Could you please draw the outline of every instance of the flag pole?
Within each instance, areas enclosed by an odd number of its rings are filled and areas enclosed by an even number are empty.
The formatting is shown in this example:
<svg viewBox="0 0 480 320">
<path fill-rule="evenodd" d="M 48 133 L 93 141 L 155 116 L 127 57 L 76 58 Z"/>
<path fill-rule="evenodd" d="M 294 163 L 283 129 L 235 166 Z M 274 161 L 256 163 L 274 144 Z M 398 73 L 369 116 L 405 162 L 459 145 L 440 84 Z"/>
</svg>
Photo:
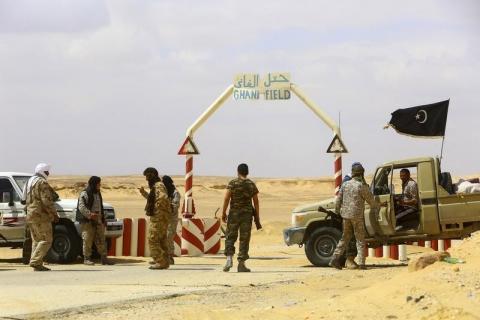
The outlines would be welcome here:
<svg viewBox="0 0 480 320">
<path fill-rule="evenodd" d="M 441 163 L 443 156 L 443 152 L 444 146 L 445 134 L 442 138 L 441 152 L 440 157 L 440 163 Z"/>
</svg>

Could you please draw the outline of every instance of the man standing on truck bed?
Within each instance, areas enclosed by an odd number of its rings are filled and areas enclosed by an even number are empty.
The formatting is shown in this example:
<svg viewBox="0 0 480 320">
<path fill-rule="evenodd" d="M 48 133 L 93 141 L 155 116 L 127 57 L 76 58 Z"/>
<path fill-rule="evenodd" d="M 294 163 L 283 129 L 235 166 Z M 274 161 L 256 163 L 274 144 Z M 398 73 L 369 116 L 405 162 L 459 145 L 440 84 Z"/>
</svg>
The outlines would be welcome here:
<svg viewBox="0 0 480 320">
<path fill-rule="evenodd" d="M 101 257 L 101 261 L 102 265 L 112 265 L 113 263 L 107 259 L 107 252 L 105 244 L 105 217 L 103 207 L 103 199 L 100 191 L 101 187 L 101 178 L 93 175 L 88 181 L 87 187 L 79 196 L 77 213 L 79 213 L 78 217 L 81 227 L 83 245 L 84 265 L 94 265 L 94 263 L 91 259 L 92 253 L 92 245 L 95 243 L 97 250 Z"/>
<path fill-rule="evenodd" d="M 52 222 L 58 222 L 59 218 L 54 205 L 54 191 L 48 183 L 47 179 L 49 175 L 50 165 L 43 163 L 39 163 L 35 169 L 35 175 L 30 178 L 26 184 L 24 196 L 26 200 L 26 205 L 27 215 L 26 220 L 31 234 L 32 242 L 32 253 L 29 265 L 36 271 L 48 271 L 51 270 L 43 265 L 43 261 L 51 246 L 53 238 Z"/>
<path fill-rule="evenodd" d="M 415 227 L 418 226 L 418 187 L 416 182 L 411 178 L 409 169 L 405 168 L 400 170 L 400 178 L 402 182 L 402 194 L 397 206 L 396 219 L 397 226 L 396 227 L 396 231 L 411 227 Z"/>
<path fill-rule="evenodd" d="M 257 228 L 261 228 L 259 221 L 259 211 L 258 190 L 254 182 L 247 178 L 249 171 L 247 164 L 242 163 L 237 168 L 238 178 L 230 181 L 228 185 L 224 200 L 222 216 L 222 220 L 227 223 L 225 246 L 225 253 L 227 260 L 225 265 L 223 271 L 228 272 L 233 265 L 233 256 L 235 252 L 235 243 L 239 235 L 240 238 L 238 260 L 238 272 L 251 272 L 245 265 L 245 262 L 249 257 L 248 253 L 249 249 L 249 244 L 251 236 L 252 221 L 254 214 L 258 223 Z M 227 208 L 230 208 L 227 220 Z"/>
<path fill-rule="evenodd" d="M 363 178 L 364 172 L 363 166 L 359 163 L 352 164 L 352 179 L 344 184 L 340 190 L 336 202 L 336 213 L 341 215 L 343 219 L 343 232 L 341 240 L 338 243 L 331 261 L 329 265 L 338 269 L 342 269 L 339 259 L 343 254 L 354 233 L 356 239 L 357 253 L 357 257 L 360 269 L 365 269 L 365 234 L 364 219 L 365 201 L 367 201 L 372 209 L 376 208 L 380 205 L 374 198 Z"/>
</svg>

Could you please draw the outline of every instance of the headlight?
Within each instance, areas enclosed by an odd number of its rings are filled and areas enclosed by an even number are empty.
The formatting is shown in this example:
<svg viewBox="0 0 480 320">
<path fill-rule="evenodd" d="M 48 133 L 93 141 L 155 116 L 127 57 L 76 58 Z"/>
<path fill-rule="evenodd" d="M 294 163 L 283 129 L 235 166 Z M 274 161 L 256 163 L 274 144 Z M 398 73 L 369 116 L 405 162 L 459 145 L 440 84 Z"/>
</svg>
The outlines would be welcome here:
<svg viewBox="0 0 480 320">
<path fill-rule="evenodd" d="M 296 214 L 292 214 L 292 226 L 297 226 L 301 225 L 305 218 L 305 214 L 298 213 Z"/>
</svg>

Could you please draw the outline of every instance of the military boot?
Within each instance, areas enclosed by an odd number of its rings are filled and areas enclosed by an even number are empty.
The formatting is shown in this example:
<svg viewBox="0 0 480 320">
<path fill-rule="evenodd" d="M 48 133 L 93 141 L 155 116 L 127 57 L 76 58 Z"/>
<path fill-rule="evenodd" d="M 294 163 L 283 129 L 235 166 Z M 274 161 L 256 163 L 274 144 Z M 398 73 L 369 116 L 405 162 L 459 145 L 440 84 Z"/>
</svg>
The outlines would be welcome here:
<svg viewBox="0 0 480 320">
<path fill-rule="evenodd" d="M 108 259 L 107 256 L 102 256 L 101 259 L 101 264 L 104 265 L 114 265 L 114 262 Z"/>
<path fill-rule="evenodd" d="M 345 265 L 346 268 L 350 270 L 354 270 L 359 269 L 359 265 L 354 261 L 354 257 L 347 257 Z"/>
<path fill-rule="evenodd" d="M 246 261 L 239 261 L 238 267 L 237 270 L 239 272 L 251 272 L 251 270 L 246 267 L 245 262 Z"/>
<path fill-rule="evenodd" d="M 170 256 L 169 259 L 169 263 L 170 265 L 174 265 L 175 263 L 173 256 Z"/>
<path fill-rule="evenodd" d="M 92 262 L 90 257 L 85 257 L 84 260 L 84 265 L 88 265 L 90 266 L 95 264 L 93 261 Z"/>
<path fill-rule="evenodd" d="M 32 267 L 34 271 L 49 271 L 52 270 L 42 265 L 31 265 L 31 267 Z"/>
<path fill-rule="evenodd" d="M 227 256 L 226 264 L 225 265 L 223 269 L 224 272 L 228 272 L 233 266 L 233 256 Z"/>
<path fill-rule="evenodd" d="M 343 267 L 340 262 L 339 260 L 339 256 L 334 255 L 329 263 L 329 266 L 332 267 L 337 268 L 335 269 L 341 270 Z"/>
</svg>

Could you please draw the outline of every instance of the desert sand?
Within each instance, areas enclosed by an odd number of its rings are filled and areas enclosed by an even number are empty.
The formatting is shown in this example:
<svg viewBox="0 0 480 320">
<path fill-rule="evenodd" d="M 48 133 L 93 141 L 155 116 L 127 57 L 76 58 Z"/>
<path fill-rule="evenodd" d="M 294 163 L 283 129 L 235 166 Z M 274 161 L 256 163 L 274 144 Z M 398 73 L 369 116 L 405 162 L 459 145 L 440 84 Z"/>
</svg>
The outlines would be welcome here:
<svg viewBox="0 0 480 320">
<path fill-rule="evenodd" d="M 253 270 L 252 275 L 226 274 L 221 272 L 222 257 L 177 258 L 180 266 L 216 266 L 218 273 L 218 281 L 224 281 L 224 288 L 171 296 L 167 298 L 147 299 L 143 301 L 121 302 L 107 306 L 87 307 L 65 312 L 48 314 L 42 318 L 79 319 L 189 319 L 480 319 L 480 232 L 465 240 L 459 246 L 449 249 L 451 256 L 465 259 L 466 264 L 452 265 L 442 261 L 416 272 L 409 272 L 406 265 L 390 259 L 368 258 L 369 271 L 353 271 L 311 267 L 301 248 L 284 246 L 281 230 L 290 224 L 290 212 L 296 206 L 330 197 L 333 192 L 333 180 L 327 178 L 297 179 L 274 179 L 254 178 L 260 191 L 261 216 L 264 229 L 252 233 L 251 258 L 248 263 Z M 145 200 L 139 194 L 136 188 L 147 185 L 141 176 L 104 177 L 102 189 L 104 200 L 114 205 L 118 217 L 142 217 Z M 221 204 L 229 177 L 195 177 L 193 190 L 198 216 L 210 218 Z M 50 181 L 62 198 L 76 197 L 88 177 L 53 177 Z M 409 246 L 407 256 L 411 259 L 431 249 Z M 174 177 L 176 185 L 183 194 L 183 177 Z M 288 268 L 287 273 L 278 273 L 277 268 Z M 147 264 L 146 258 L 136 258 L 142 263 Z"/>
</svg>

